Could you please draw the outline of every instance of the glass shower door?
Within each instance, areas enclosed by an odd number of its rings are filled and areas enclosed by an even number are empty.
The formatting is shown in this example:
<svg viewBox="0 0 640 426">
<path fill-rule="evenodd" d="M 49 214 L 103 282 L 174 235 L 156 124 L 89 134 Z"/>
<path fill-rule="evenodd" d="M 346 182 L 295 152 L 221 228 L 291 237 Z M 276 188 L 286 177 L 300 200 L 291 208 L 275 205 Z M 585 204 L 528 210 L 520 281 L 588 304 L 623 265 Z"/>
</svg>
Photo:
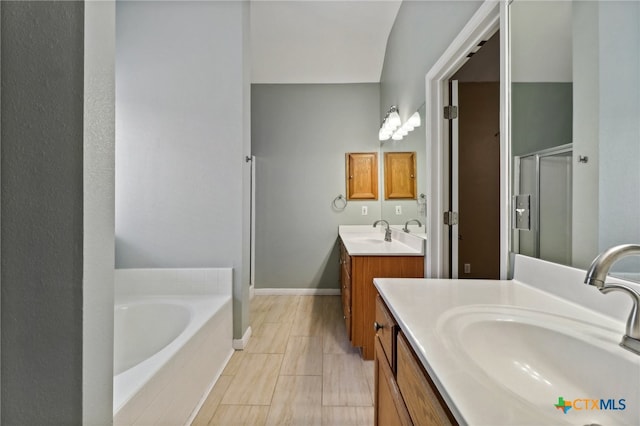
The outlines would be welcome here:
<svg viewBox="0 0 640 426">
<path fill-rule="evenodd" d="M 530 194 L 530 229 L 518 229 L 515 250 L 521 254 L 563 264 L 571 264 L 572 252 L 572 151 L 570 144 L 564 146 L 543 151 L 520 157 L 516 159 L 519 172 L 519 178 L 516 186 L 521 194 Z"/>
</svg>

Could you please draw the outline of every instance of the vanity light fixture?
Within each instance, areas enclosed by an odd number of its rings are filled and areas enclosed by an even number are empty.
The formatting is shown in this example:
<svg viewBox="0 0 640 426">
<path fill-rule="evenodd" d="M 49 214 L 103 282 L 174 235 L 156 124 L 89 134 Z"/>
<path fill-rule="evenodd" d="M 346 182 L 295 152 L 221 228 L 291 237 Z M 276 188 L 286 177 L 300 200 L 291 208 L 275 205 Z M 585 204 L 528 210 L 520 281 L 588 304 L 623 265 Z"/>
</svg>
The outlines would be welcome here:
<svg viewBox="0 0 640 426">
<path fill-rule="evenodd" d="M 383 141 L 388 140 L 401 125 L 401 121 L 400 117 L 398 113 L 398 107 L 394 105 L 387 112 L 380 128 L 379 135 L 379 140 Z"/>
<path fill-rule="evenodd" d="M 419 114 L 416 110 L 404 124 L 400 125 L 400 119 L 398 114 L 398 110 L 396 106 L 392 106 L 383 121 L 379 134 L 379 140 L 384 141 L 388 140 L 390 138 L 397 141 L 403 139 L 403 137 L 408 135 L 408 133 L 421 125 L 421 119 Z M 395 114 L 397 118 L 390 119 L 391 114 Z M 393 119 L 393 124 L 387 124 L 392 121 Z M 390 129 L 394 126 L 393 130 Z"/>
</svg>

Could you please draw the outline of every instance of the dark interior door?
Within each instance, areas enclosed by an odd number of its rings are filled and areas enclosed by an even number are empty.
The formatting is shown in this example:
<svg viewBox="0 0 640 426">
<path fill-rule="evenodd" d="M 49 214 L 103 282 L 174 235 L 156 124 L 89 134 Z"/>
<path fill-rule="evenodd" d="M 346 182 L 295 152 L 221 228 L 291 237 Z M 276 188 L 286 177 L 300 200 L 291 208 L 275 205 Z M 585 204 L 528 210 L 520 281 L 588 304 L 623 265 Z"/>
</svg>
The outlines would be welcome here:
<svg viewBox="0 0 640 426">
<path fill-rule="evenodd" d="M 500 124 L 499 113 L 500 91 L 498 82 L 458 82 L 458 124 L 459 128 L 458 163 L 459 182 L 458 195 L 459 214 L 458 219 L 458 278 L 475 278 L 498 279 L 500 272 L 500 162 Z"/>
</svg>

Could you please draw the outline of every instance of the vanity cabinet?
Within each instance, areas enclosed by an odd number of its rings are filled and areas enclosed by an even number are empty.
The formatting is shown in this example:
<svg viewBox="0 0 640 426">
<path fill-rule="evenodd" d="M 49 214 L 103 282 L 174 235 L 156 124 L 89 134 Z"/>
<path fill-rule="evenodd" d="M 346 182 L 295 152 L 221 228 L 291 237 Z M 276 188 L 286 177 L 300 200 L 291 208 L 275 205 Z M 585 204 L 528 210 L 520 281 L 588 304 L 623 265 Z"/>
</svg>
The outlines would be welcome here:
<svg viewBox="0 0 640 426">
<path fill-rule="evenodd" d="M 375 373 L 375 426 L 398 425 L 452 425 L 457 424 L 453 416 L 433 382 L 423 367 L 393 316 L 379 295 L 376 300 L 376 311 L 375 326 L 376 330 Z"/>
<path fill-rule="evenodd" d="M 424 256 L 351 256 L 341 241 L 341 290 L 344 316 L 347 329 L 347 334 L 353 346 L 362 348 L 362 358 L 366 360 L 374 360 L 374 344 L 375 332 L 373 325 L 375 318 L 375 304 L 378 293 L 373 283 L 373 278 L 424 278 Z"/>
<path fill-rule="evenodd" d="M 348 340 L 351 340 L 351 257 L 342 243 L 341 246 L 340 262 L 341 268 L 340 274 L 341 280 L 341 294 L 343 310 Z"/>
</svg>

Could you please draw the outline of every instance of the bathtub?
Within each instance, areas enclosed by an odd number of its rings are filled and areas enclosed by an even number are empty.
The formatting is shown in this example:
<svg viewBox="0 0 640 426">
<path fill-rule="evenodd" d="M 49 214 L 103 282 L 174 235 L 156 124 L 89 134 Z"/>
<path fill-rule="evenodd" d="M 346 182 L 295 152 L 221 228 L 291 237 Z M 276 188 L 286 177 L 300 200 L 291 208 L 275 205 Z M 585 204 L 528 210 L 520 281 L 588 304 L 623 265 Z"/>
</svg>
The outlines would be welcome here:
<svg viewBox="0 0 640 426">
<path fill-rule="evenodd" d="M 231 269 L 116 269 L 115 288 L 114 335 L 114 425 L 153 424 L 181 425 L 190 423 L 232 354 L 232 324 Z"/>
</svg>

